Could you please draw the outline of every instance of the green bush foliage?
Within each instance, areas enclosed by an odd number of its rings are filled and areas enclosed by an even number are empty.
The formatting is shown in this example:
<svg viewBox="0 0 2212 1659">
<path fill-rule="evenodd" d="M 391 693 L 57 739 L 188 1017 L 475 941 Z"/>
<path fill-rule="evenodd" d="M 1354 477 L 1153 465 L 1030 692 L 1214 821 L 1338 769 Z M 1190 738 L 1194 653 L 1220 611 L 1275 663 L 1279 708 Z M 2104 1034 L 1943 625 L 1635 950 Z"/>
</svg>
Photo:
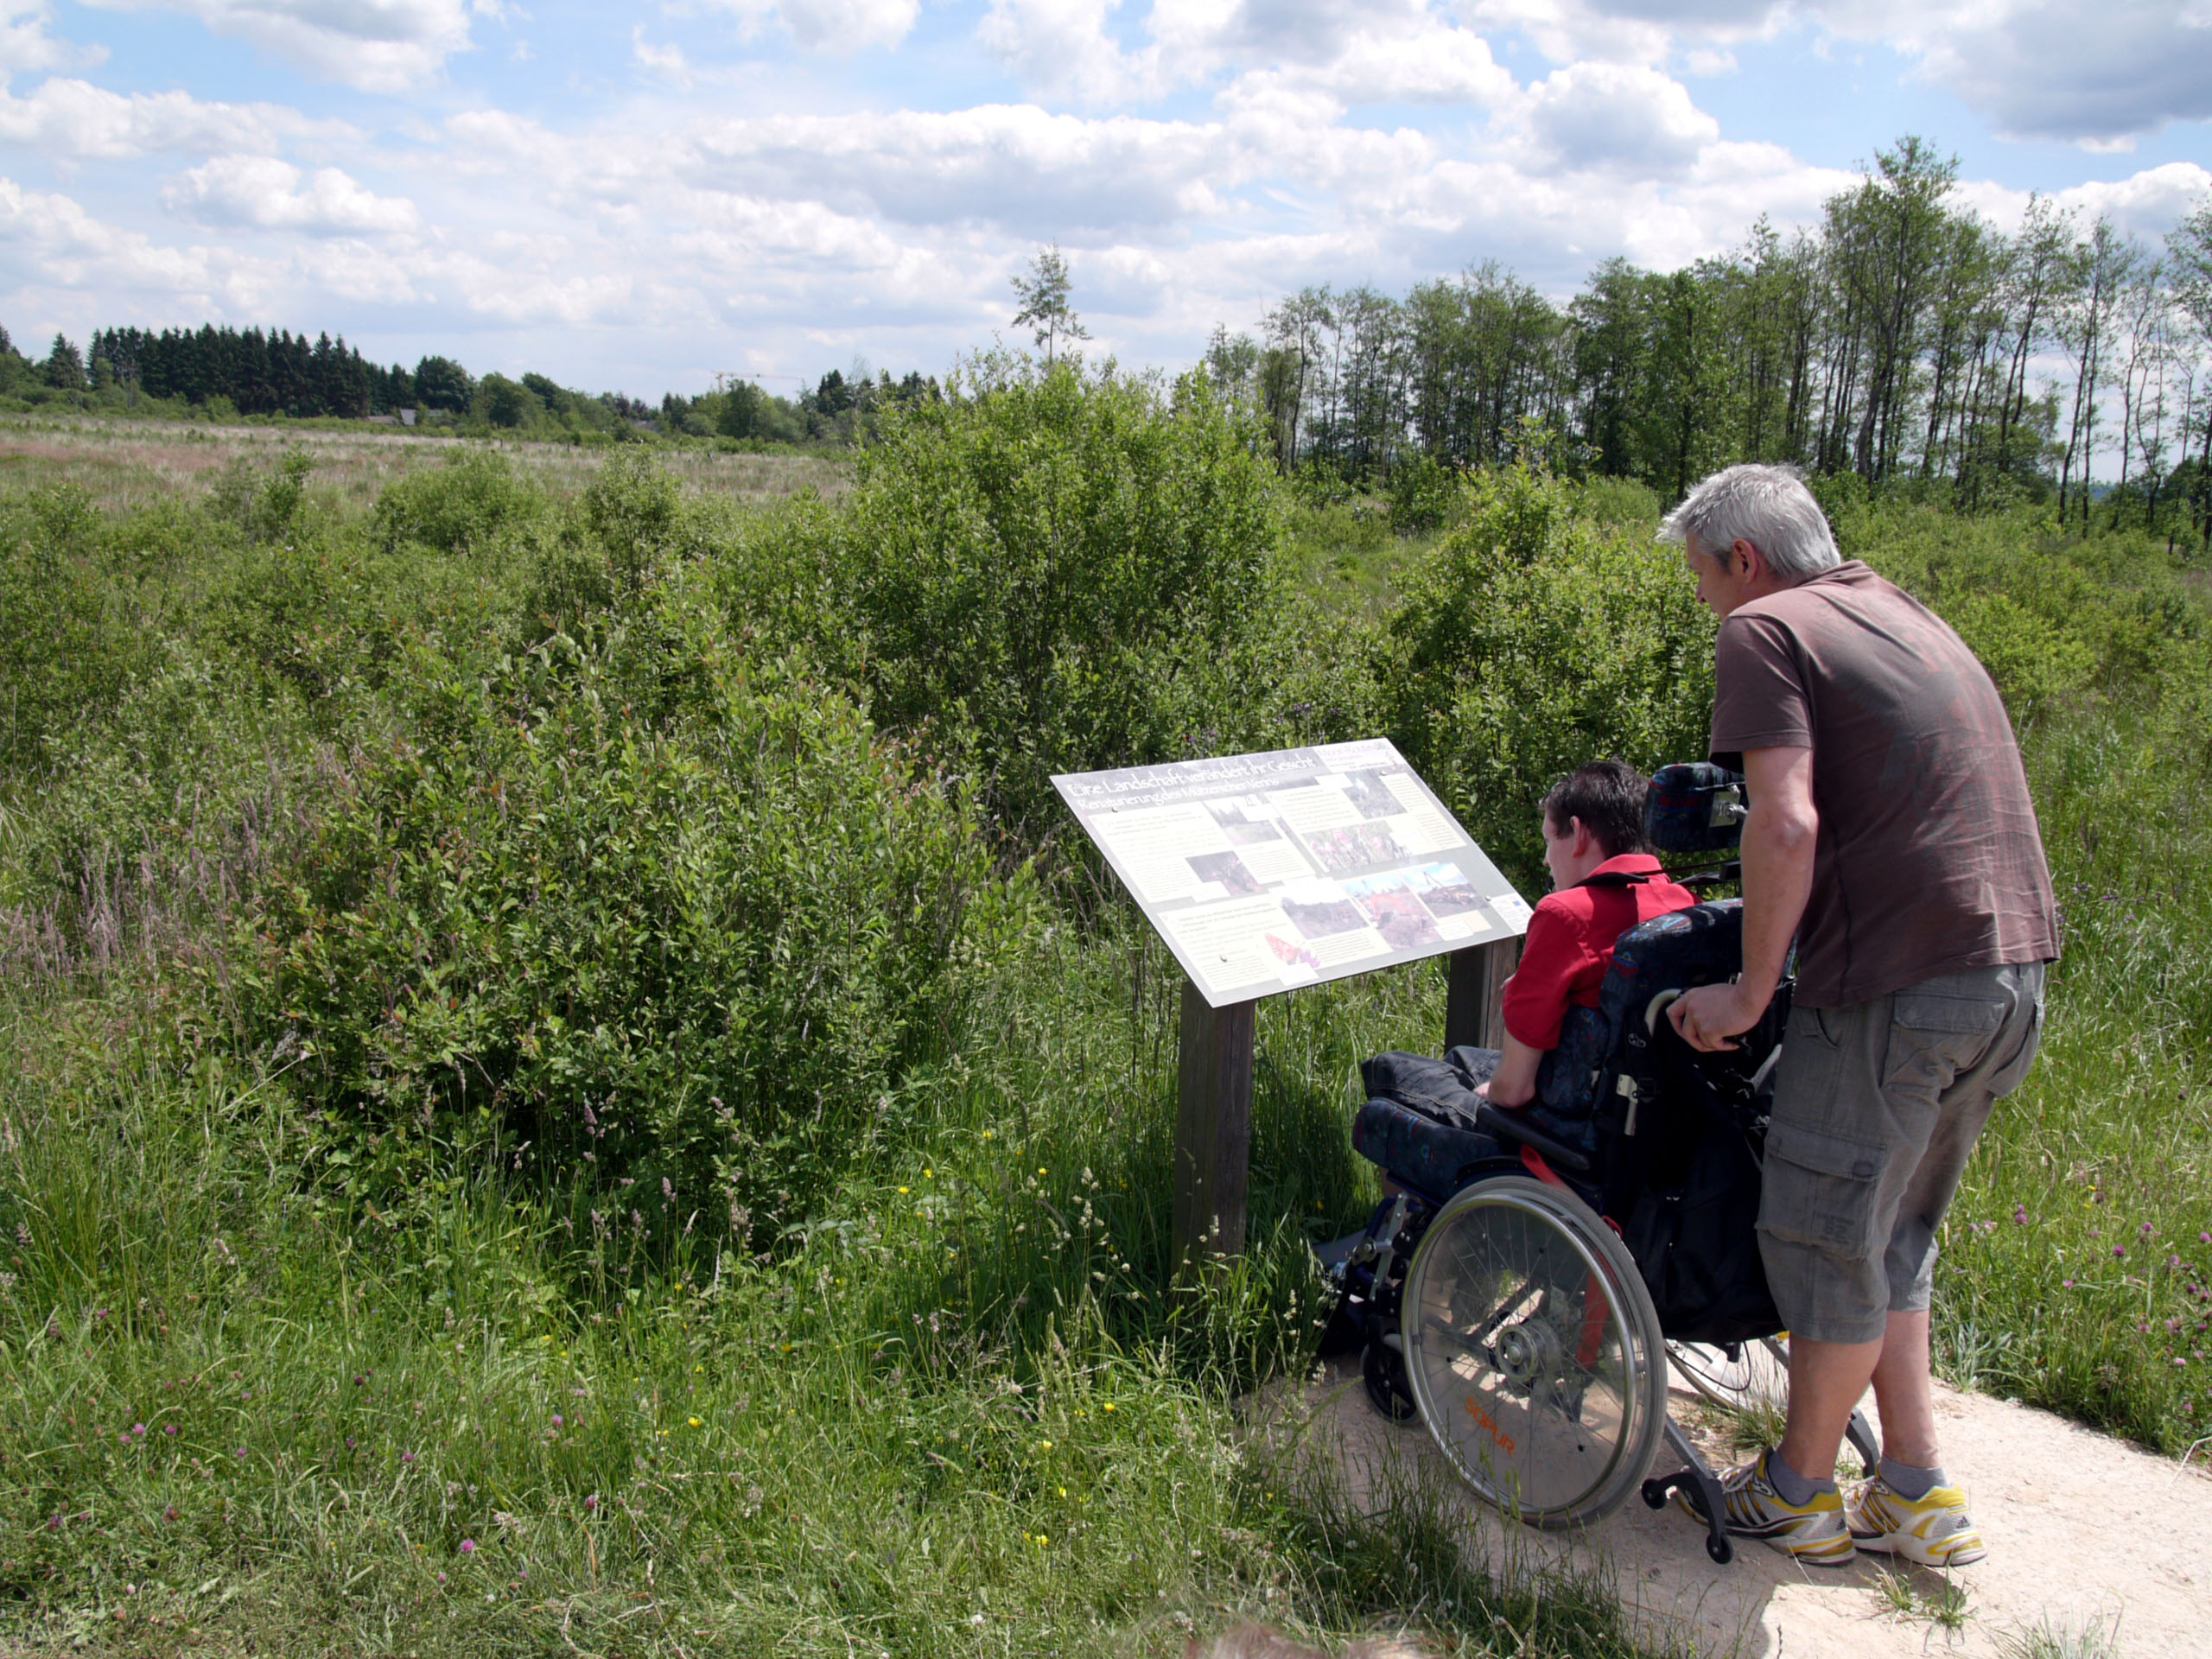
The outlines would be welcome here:
<svg viewBox="0 0 2212 1659">
<path fill-rule="evenodd" d="M 1434 455 L 1426 452 L 1395 467 L 1389 478 L 1390 524 L 1402 534 L 1410 535 L 1434 530 L 1445 524 L 1460 504 L 1461 483 L 1459 473 Z"/>
<path fill-rule="evenodd" d="M 1277 491 L 1249 435 L 1198 375 L 1179 381 L 1170 394 L 1149 380 L 1059 368 L 1039 376 L 984 362 L 968 396 L 944 404 L 922 404 L 890 417 L 836 513 L 793 514 L 786 531 L 815 544 L 782 555 L 794 579 L 810 566 L 835 599 L 817 648 L 866 689 L 872 713 L 893 730 L 930 734 L 933 748 L 978 774 L 989 801 L 1012 825 L 1033 831 L 1052 814 L 1051 773 L 1180 758 L 1205 745 L 1205 731 L 1236 730 L 1251 698 L 1231 674 L 1273 611 L 1272 557 L 1283 526 Z"/>
<path fill-rule="evenodd" d="M 376 536 L 390 550 L 411 542 L 449 554 L 467 554 L 512 526 L 544 512 L 546 505 L 537 492 L 516 474 L 507 457 L 494 450 L 469 447 L 449 457 L 442 467 L 407 474 L 385 488 L 372 514 Z"/>
<path fill-rule="evenodd" d="M 82 715 L 109 707 L 142 658 L 138 642 L 101 561 L 103 526 L 86 492 L 66 484 L 0 499 L 0 755 L 10 772 L 35 767 L 45 760 L 48 740 Z"/>
<path fill-rule="evenodd" d="M 1535 806 L 1554 779 L 1590 759 L 1618 755 L 1645 768 L 1703 755 L 1711 707 L 1713 626 L 1681 568 L 1679 552 L 1637 533 L 1604 531 L 1578 515 L 1571 486 L 1546 474 L 1521 468 L 1483 476 L 1471 487 L 1465 520 L 1406 576 L 1406 600 L 1390 620 L 1383 677 L 1394 733 L 1401 748 L 1523 891 L 1545 889 Z"/>
<path fill-rule="evenodd" d="M 876 736 L 855 708 L 779 662 L 733 651 L 696 607 L 587 649 L 560 635 L 481 671 L 418 652 L 395 680 L 409 735 L 353 755 L 312 842 L 244 920 L 254 966 L 240 974 L 248 1033 L 302 1055 L 298 1086 L 366 1128 L 384 1188 L 404 1188 L 437 1145 L 496 1142 L 556 1171 L 639 1184 L 639 1205 L 671 1230 L 703 1207 L 718 1233 L 733 1208 L 795 1218 L 953 1028 L 962 989 L 1018 901 L 994 880 L 961 801 Z M 657 712 L 622 697 L 640 650 L 683 662 L 683 697 Z"/>
</svg>

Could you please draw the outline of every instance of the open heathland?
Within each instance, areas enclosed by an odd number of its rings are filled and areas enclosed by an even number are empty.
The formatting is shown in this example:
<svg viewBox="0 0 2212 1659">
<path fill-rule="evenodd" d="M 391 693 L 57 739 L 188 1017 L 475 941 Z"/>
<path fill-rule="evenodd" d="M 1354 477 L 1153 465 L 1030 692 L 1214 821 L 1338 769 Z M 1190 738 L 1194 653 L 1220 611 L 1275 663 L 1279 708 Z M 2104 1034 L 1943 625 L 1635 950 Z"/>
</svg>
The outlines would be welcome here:
<svg viewBox="0 0 2212 1659">
<path fill-rule="evenodd" d="M 1309 1371 L 1324 1301 L 1306 1246 L 1363 1220 L 1375 1189 L 1348 1144 L 1345 1082 L 1361 1056 L 1441 1039 L 1442 974 L 1432 963 L 1274 998 L 1260 1011 L 1249 1251 L 1203 1285 L 1174 1283 L 1167 1243 L 1178 974 L 1057 805 L 1052 772 L 1387 733 L 1528 893 L 1541 887 L 1534 804 L 1560 771 L 1609 753 L 1649 766 L 1699 754 L 1711 696 L 1711 629 L 1641 487 L 1510 469 L 1454 483 L 1440 527 L 1401 537 L 1376 504 L 1287 486 L 1207 385 L 1061 371 L 1001 376 L 893 419 L 853 462 L 380 439 L 212 444 L 209 467 L 163 461 L 159 429 L 10 425 L 1 432 L 0 795 L 0 1641 L 140 1651 L 1161 1653 L 1242 1617 L 1322 1636 L 1407 1627 L 1463 1654 L 1643 1653 L 1601 1575 L 1487 1576 L 1461 1554 L 1451 1505 L 1414 1489 L 1374 1512 L 1239 1432 L 1255 1386 Z M 2067 920 L 2043 1063 L 1994 1121 L 1948 1229 L 1937 1314 L 1948 1374 L 2177 1453 L 2208 1432 L 2212 1267 L 2212 645 L 2204 576 L 2145 536 L 1822 483 L 1841 540 L 1944 613 L 1993 668 L 2019 727 Z"/>
</svg>

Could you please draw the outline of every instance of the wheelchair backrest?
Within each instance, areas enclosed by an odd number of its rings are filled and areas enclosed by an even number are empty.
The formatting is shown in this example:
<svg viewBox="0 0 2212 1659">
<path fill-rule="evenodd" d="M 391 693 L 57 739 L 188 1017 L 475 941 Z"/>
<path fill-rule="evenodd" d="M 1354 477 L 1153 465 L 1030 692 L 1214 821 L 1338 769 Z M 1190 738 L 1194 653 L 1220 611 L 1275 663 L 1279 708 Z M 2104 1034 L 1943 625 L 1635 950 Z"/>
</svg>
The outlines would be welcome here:
<svg viewBox="0 0 2212 1659">
<path fill-rule="evenodd" d="M 1560 1043 L 1548 1053 L 1539 1070 L 1538 1095 L 1545 1108 L 1562 1119 L 1588 1116 L 1611 1077 L 1629 1059 L 1624 1051 L 1632 1033 L 1641 1033 L 1651 1000 L 1662 992 L 1726 981 L 1739 970 L 1741 957 L 1741 902 L 1734 899 L 1706 903 L 1651 918 L 1620 935 L 1596 1008 L 1572 1008 L 1562 1025 Z"/>
<path fill-rule="evenodd" d="M 1736 1038 L 1732 1050 L 1709 1053 L 1694 1051 L 1675 1033 L 1664 1013 L 1662 997 L 1732 978 L 1741 968 L 1741 900 L 1707 902 L 1645 922 L 1623 935 L 1601 992 L 1600 1008 L 1611 1046 L 1591 1077 L 1594 1161 L 1618 1197 L 1624 1175 L 1649 1179 L 1671 1161 L 1667 1151 L 1690 1144 L 1717 1126 L 1762 1143 L 1764 1090 L 1788 1016 L 1793 983 L 1785 978 L 1758 1025 Z M 1622 1137 L 1639 1135 L 1643 1145 L 1630 1154 Z M 1624 1153 L 1632 1169 L 1619 1167 Z"/>
</svg>

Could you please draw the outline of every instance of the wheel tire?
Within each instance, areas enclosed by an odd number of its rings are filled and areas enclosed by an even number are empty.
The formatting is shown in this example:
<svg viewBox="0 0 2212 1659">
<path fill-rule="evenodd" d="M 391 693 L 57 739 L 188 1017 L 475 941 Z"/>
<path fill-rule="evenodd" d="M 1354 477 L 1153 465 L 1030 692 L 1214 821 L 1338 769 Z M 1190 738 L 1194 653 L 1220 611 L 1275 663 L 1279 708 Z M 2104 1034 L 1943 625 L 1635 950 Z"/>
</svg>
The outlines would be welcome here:
<svg viewBox="0 0 2212 1659">
<path fill-rule="evenodd" d="M 1400 1311 L 1404 1375 L 1431 1436 L 1478 1495 L 1531 1525 L 1548 1529 L 1586 1526 L 1617 1510 L 1649 1471 L 1664 1424 L 1667 1362 L 1657 1316 L 1633 1261 L 1611 1230 L 1573 1193 L 1520 1175 L 1483 1179 L 1458 1193 L 1434 1217 L 1408 1268 Z"/>
<path fill-rule="evenodd" d="M 1402 1424 L 1414 1419 L 1420 1408 L 1406 1383 L 1404 1369 L 1399 1354 L 1378 1341 L 1365 1347 L 1362 1358 L 1363 1381 L 1370 1403 L 1378 1413 L 1395 1424 Z"/>
</svg>

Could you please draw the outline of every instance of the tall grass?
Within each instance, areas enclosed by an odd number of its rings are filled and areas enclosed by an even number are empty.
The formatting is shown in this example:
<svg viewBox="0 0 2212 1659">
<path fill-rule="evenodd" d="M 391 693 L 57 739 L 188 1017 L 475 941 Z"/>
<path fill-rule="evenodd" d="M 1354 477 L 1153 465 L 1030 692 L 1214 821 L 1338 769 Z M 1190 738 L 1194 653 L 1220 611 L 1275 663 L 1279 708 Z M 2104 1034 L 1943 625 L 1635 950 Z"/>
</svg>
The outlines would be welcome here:
<svg viewBox="0 0 2212 1659">
<path fill-rule="evenodd" d="M 1010 998 L 1001 1045 L 945 1087 L 911 1134 L 773 1249 L 749 1257 L 696 1240 L 663 1252 L 608 1196 L 455 1163 L 435 1175 L 440 1200 L 405 1221 L 302 1177 L 319 1131 L 289 1103 L 281 1073 L 182 1054 L 156 1037 L 162 1009 L 124 998 L 18 1009 L 3 1039 L 17 1070 L 5 1128 L 12 1268 L 0 1318 L 0 1624 L 29 1639 L 137 1649 L 194 1640 L 281 1650 L 676 1652 L 1109 1653 L 1152 1649 L 1245 1616 L 1326 1634 L 1414 1620 L 1460 1653 L 1630 1654 L 1603 1586 L 1538 1578 L 1501 1586 L 1464 1559 L 1441 1493 L 1408 1486 L 1380 1513 L 1356 1513 L 1315 1473 L 1276 1463 L 1237 1424 L 1235 1395 L 1306 1345 L 1320 1306 L 1304 1238 L 1343 1226 L 1369 1198 L 1334 1102 L 1349 1058 L 1440 1015 L 1433 970 L 1289 998 L 1262 1022 L 1255 1249 L 1214 1284 L 1178 1291 L 1166 1268 L 1171 963 L 1148 942 L 1060 937 L 1023 968 L 1066 988 L 1057 1011 Z"/>
</svg>

